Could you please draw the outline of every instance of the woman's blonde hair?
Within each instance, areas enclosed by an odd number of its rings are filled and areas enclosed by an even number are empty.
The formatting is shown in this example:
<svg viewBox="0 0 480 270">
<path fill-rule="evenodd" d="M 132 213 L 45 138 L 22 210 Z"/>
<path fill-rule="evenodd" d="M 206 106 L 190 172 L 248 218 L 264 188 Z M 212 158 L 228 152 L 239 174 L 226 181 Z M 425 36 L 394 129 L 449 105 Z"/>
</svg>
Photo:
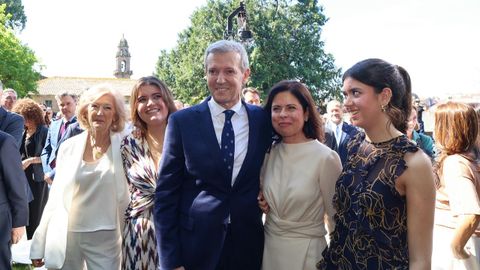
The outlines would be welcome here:
<svg viewBox="0 0 480 270">
<path fill-rule="evenodd" d="M 101 97 L 105 95 L 111 95 L 114 100 L 115 115 L 110 129 L 113 132 L 119 132 L 123 131 L 127 117 L 125 105 L 124 98 L 117 90 L 113 89 L 110 85 L 106 84 L 100 84 L 90 88 L 81 95 L 76 114 L 80 125 L 83 129 L 88 130 L 91 128 L 88 118 L 88 106 L 97 100 Z"/>
</svg>

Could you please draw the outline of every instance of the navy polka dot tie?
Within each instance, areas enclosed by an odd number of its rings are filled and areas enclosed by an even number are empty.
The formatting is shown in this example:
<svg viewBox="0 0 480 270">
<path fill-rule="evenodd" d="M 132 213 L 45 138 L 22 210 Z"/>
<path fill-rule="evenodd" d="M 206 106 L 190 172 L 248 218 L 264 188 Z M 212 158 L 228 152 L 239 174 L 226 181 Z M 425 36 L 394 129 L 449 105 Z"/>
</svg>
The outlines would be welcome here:
<svg viewBox="0 0 480 270">
<path fill-rule="evenodd" d="M 234 162 L 235 144 L 235 137 L 233 127 L 231 121 L 232 116 L 235 112 L 231 110 L 226 110 L 222 113 L 225 113 L 225 121 L 222 133 L 221 142 L 221 151 L 223 155 L 223 160 L 227 168 L 228 174 L 231 178 L 232 176 L 233 166 Z"/>
</svg>

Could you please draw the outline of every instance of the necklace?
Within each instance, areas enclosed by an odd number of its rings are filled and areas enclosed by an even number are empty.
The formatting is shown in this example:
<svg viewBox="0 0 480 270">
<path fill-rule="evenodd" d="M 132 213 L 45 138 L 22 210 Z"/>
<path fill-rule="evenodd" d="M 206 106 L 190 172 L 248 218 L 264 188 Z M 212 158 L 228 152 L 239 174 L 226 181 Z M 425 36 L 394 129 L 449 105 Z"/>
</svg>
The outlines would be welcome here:
<svg viewBox="0 0 480 270">
<path fill-rule="evenodd" d="M 150 134 L 149 133 L 146 137 L 147 143 L 149 147 L 151 153 L 155 158 L 159 158 L 157 157 L 161 156 L 163 148 L 163 138 L 161 138 L 161 141 L 159 141 Z"/>
<path fill-rule="evenodd" d="M 95 160 L 96 160 L 100 159 L 103 155 L 104 153 L 95 146 L 93 146 L 93 155 Z"/>
<path fill-rule="evenodd" d="M 90 135 L 90 140 L 92 148 L 93 154 L 94 159 L 97 160 L 101 158 L 104 154 L 105 152 L 103 151 L 101 146 L 96 145 L 96 142 L 92 135 L 91 137 Z"/>
</svg>

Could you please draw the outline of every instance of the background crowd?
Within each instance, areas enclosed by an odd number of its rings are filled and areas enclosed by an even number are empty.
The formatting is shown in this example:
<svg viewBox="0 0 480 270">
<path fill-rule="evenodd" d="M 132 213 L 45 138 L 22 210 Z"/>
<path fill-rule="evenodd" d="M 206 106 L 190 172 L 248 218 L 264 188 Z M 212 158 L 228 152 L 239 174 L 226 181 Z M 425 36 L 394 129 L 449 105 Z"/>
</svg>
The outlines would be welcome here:
<svg viewBox="0 0 480 270">
<path fill-rule="evenodd" d="M 478 106 L 450 101 L 436 106 L 433 138 L 423 131 L 419 105 L 414 97 L 409 73 L 403 68 L 380 59 L 366 59 L 355 64 L 343 74 L 343 102 L 332 100 L 327 103 L 325 116 L 319 113 L 308 88 L 299 81 L 283 80 L 272 86 L 263 103 L 261 93 L 254 88 L 245 88 L 251 72 L 246 51 L 240 43 L 222 40 L 209 45 L 205 52 L 204 64 L 207 85 L 211 95 L 201 103 L 190 107 L 176 101 L 167 85 L 154 76 L 140 78 L 133 88 L 128 109 L 121 94 L 107 85 L 97 85 L 87 90 L 79 97 L 66 91 L 55 96 L 60 110 L 56 113 L 28 98 L 18 99 L 14 90 L 1 87 L 0 130 L 0 211 L 9 218 L 1 220 L 0 269 L 11 269 L 10 246 L 19 242 L 24 233 L 31 242 L 30 257 L 34 266 L 54 269 L 313 269 L 480 269 L 480 119 Z"/>
</svg>

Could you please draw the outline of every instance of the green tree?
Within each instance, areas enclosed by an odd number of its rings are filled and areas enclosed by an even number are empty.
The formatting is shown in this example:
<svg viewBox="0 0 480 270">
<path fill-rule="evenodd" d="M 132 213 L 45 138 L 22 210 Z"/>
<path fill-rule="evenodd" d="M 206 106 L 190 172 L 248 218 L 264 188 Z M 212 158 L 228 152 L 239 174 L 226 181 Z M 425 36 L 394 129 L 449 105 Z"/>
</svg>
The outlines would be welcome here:
<svg viewBox="0 0 480 270">
<path fill-rule="evenodd" d="M 7 14 L 11 14 L 11 17 L 4 22 L 1 23 L 3 24 L 16 30 L 20 30 L 20 31 L 24 29 L 26 24 L 27 18 L 24 11 L 24 7 L 21 0 L 0 0 L 0 5 L 5 4 L 6 4 L 6 8 L 5 13 Z"/>
<path fill-rule="evenodd" d="M 5 22 L 9 19 L 10 15 L 5 15 L 5 5 L 0 5 L 0 79 L 3 83 L 5 87 L 14 88 L 20 96 L 24 96 L 31 92 L 36 92 L 36 83 L 40 76 L 40 74 L 33 68 L 37 63 L 37 59 L 32 50 L 28 47 L 22 44 L 20 40 L 15 36 L 12 29 L 6 26 Z"/>
<path fill-rule="evenodd" d="M 320 40 L 321 29 L 328 20 L 323 14 L 323 9 L 316 0 L 293 1 L 289 0 L 248 0 L 244 2 L 248 13 L 249 25 L 255 40 L 247 45 L 250 60 L 251 76 L 247 86 L 259 88 L 264 98 L 269 88 L 279 81 L 285 79 L 295 79 L 304 82 L 309 88 L 318 104 L 323 104 L 323 100 L 340 96 L 340 78 L 341 70 L 335 67 L 333 56 L 324 52 L 324 43 Z M 191 26 L 180 33 L 176 47 L 169 51 L 161 51 L 157 64 L 156 74 L 169 85 L 177 98 L 190 103 L 197 103 L 209 94 L 205 83 L 203 61 L 204 51 L 211 42 L 222 39 L 228 15 L 239 6 L 239 0 L 209 0 L 206 5 L 196 10 L 191 17 Z"/>
</svg>

